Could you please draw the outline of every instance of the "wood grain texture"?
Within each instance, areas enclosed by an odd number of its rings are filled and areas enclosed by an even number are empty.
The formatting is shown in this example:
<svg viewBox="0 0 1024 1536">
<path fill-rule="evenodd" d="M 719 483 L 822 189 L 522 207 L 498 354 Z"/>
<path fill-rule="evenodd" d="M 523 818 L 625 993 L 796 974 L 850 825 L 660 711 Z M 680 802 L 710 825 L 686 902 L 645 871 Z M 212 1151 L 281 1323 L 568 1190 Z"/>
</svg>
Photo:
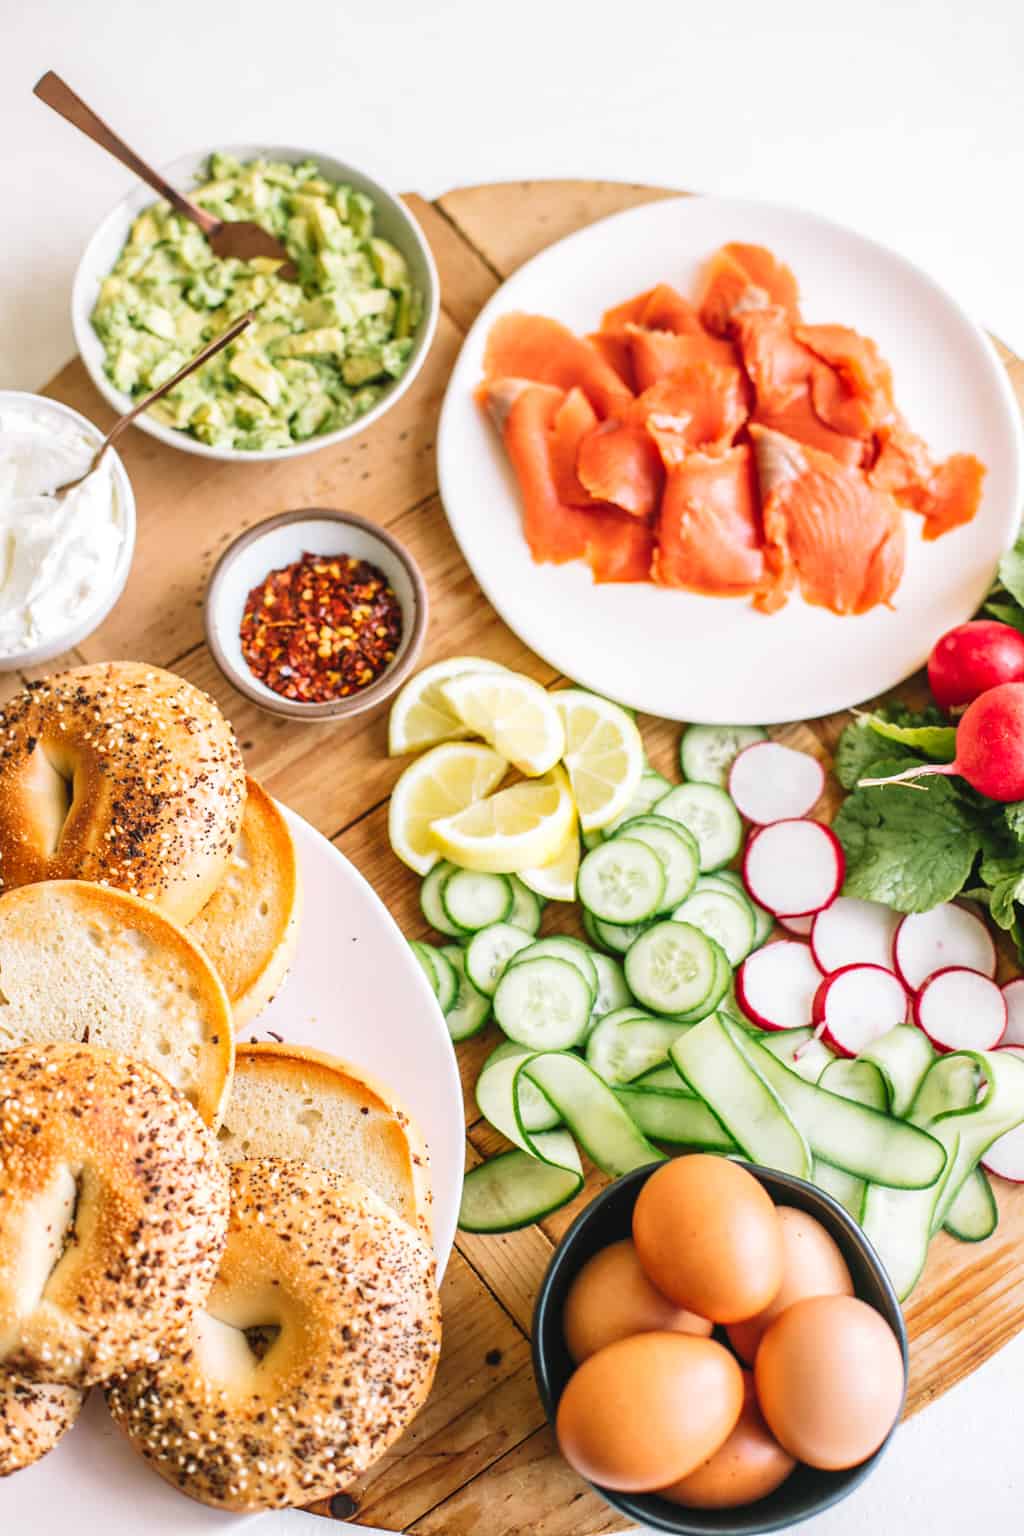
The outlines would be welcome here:
<svg viewBox="0 0 1024 1536">
<path fill-rule="evenodd" d="M 385 713 L 377 710 L 341 726 L 301 726 L 264 715 L 225 684 L 202 640 L 202 598 L 212 566 L 230 539 L 269 513 L 305 505 L 338 506 L 360 512 L 397 533 L 419 561 L 430 589 L 431 614 L 423 661 L 474 651 L 528 672 L 549 687 L 563 682 L 513 635 L 487 604 L 451 538 L 437 493 L 433 440 L 443 390 L 463 334 L 503 278 L 548 243 L 603 216 L 674 193 L 651 187 L 563 181 L 510 183 L 456 190 L 432 204 L 411 196 L 441 272 L 444 314 L 424 373 L 386 419 L 344 446 L 279 465 L 221 465 L 175 451 L 133 430 L 123 451 L 139 504 L 138 548 L 129 586 L 111 617 L 66 663 L 122 657 L 170 665 L 213 694 L 235 725 L 251 772 L 334 841 L 369 879 L 409 938 L 428 935 L 418 904 L 418 881 L 392 857 L 386 843 L 386 799 L 403 763 L 387 759 Z M 533 1228 L 499 1237 L 460 1234 L 444 1284 L 445 1343 L 437 1384 L 427 1408 L 395 1450 L 350 1492 L 357 1520 L 431 1536 L 587 1536 L 625 1529 L 625 1524 L 557 1456 L 533 1386 L 528 1338 L 533 1299 L 555 1242 L 605 1178 L 589 1168 L 584 1190 L 574 1203 Z M 1015 1255 L 1024 1239 L 1024 1193 L 1003 1184 L 998 1191 L 1002 1222 L 994 1239 L 975 1248 L 939 1237 L 907 1312 L 913 1354 L 908 1412 L 916 1411 L 977 1367 L 1024 1325 L 1024 1293 Z M 498 1039 L 493 1027 L 458 1051 L 465 1094 L 467 1166 L 499 1148 L 501 1138 L 479 1117 L 472 1091 L 481 1063 Z M 76 359 L 46 391 L 107 426 L 112 416 Z M 678 726 L 643 716 L 639 722 L 653 766 L 678 779 Z M 778 729 L 777 737 L 828 760 L 844 716 Z M 552 905 L 544 931 L 578 931 L 574 911 Z M 1019 398 L 1024 404 L 1024 363 L 999 346 Z M 832 815 L 840 796 L 832 781 L 818 812 Z M 18 685 L 18 674 L 0 675 L 0 702 Z M 920 694 L 919 680 L 900 693 Z"/>
</svg>

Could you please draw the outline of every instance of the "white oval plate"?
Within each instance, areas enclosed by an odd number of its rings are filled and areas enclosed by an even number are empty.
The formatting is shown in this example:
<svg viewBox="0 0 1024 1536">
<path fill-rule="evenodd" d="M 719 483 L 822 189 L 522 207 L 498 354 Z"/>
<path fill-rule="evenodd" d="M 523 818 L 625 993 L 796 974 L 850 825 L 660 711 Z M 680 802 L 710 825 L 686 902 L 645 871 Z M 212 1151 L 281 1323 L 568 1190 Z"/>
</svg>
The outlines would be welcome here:
<svg viewBox="0 0 1024 1536">
<path fill-rule="evenodd" d="M 288 1040 L 333 1053 L 386 1084 L 421 1126 L 430 1150 L 434 1193 L 434 1250 L 442 1273 L 451 1249 L 461 1194 L 464 1160 L 464 1111 L 455 1055 L 440 1010 L 416 961 L 383 903 L 353 865 L 309 823 L 284 807 L 297 846 L 304 885 L 304 908 L 301 932 L 291 972 L 276 999 L 244 1034 L 264 1039 L 270 1029 Z M 0 1532 L 48 1536 L 128 1536 L 195 1536 L 263 1523 L 276 1528 L 279 1516 L 231 1516 L 195 1503 L 164 1482 L 131 1447 L 107 1414 L 101 1390 L 94 1388 L 78 1423 L 47 1458 L 0 1482 Z"/>
<path fill-rule="evenodd" d="M 753 724 L 814 717 L 852 706 L 896 685 L 922 665 L 936 637 L 973 614 L 1018 526 L 1022 497 L 1022 421 L 1005 371 L 989 341 L 954 300 L 911 262 L 861 236 L 809 213 L 767 204 L 692 196 L 644 205 L 600 221 L 545 250 L 515 273 L 484 308 L 467 337 L 448 386 L 438 434 L 439 485 L 452 532 L 481 587 L 507 624 L 548 663 L 583 685 L 644 711 L 676 720 Z M 920 537 L 920 519 L 909 512 L 906 569 L 892 610 L 880 608 L 858 618 L 840 618 L 793 597 L 781 612 L 768 618 L 755 612 L 747 599 L 717 599 L 640 584 L 594 586 L 586 564 L 534 565 L 521 534 L 518 490 L 497 435 L 474 399 L 488 333 L 497 316 L 515 310 L 552 315 L 579 333 L 597 329 L 603 310 L 663 280 L 692 295 L 700 267 L 716 247 L 729 240 L 762 243 L 792 267 L 799 281 L 807 321 L 845 323 L 875 339 L 894 370 L 897 402 L 938 459 L 954 451 L 975 452 L 988 467 L 982 508 L 971 524 L 927 545 Z"/>
</svg>

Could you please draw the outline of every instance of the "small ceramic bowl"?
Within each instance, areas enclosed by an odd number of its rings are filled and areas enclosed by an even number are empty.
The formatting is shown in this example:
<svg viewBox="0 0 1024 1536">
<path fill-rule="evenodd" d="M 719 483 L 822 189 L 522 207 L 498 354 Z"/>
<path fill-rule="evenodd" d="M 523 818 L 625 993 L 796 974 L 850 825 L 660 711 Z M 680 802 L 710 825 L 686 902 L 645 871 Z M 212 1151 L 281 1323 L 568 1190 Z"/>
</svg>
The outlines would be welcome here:
<svg viewBox="0 0 1024 1536">
<path fill-rule="evenodd" d="M 895 1427 L 881 1447 L 862 1465 L 839 1472 L 822 1471 L 800 1464 L 773 1494 L 750 1505 L 720 1510 L 687 1509 L 659 1498 L 656 1494 L 636 1495 L 596 1489 L 612 1507 L 641 1526 L 679 1536 L 750 1536 L 781 1530 L 817 1514 L 845 1498 L 870 1475 L 890 1444 Z M 597 1251 L 631 1234 L 633 1208 L 644 1182 L 662 1164 L 653 1164 L 626 1175 L 603 1191 L 579 1216 L 560 1243 L 550 1263 L 537 1300 L 533 1322 L 533 1364 L 538 1387 L 549 1420 L 554 1426 L 558 1403 L 574 1368 L 565 1345 L 562 1318 L 569 1287 L 580 1269 Z M 778 1205 L 796 1207 L 817 1219 L 836 1240 L 848 1265 L 857 1295 L 878 1310 L 899 1340 L 906 1375 L 909 1363 L 907 1337 L 900 1306 L 881 1262 L 862 1231 L 833 1199 L 805 1181 L 748 1163 L 747 1167 Z"/>
<path fill-rule="evenodd" d="M 200 152 L 184 155 L 161 168 L 165 178 L 185 192 L 206 180 L 205 168 L 211 153 L 217 149 L 244 161 L 258 158 L 295 163 L 312 159 L 332 182 L 344 182 L 373 199 L 376 232 L 391 242 L 405 258 L 413 280 L 423 296 L 423 312 L 405 373 L 388 386 L 375 406 L 346 427 L 281 448 L 251 451 L 203 444 L 185 431 L 167 427 L 143 413 L 134 424 L 141 430 L 175 448 L 206 458 L 231 462 L 274 461 L 303 455 L 353 437 L 383 415 L 408 389 L 425 361 L 436 329 L 440 306 L 440 285 L 432 253 L 417 222 L 398 197 L 357 168 L 320 149 L 282 145 L 217 145 Z M 157 199 L 148 187 L 139 183 L 105 218 L 87 244 L 76 271 L 72 289 L 71 316 L 75 342 L 95 386 L 120 416 L 135 402 L 114 387 L 104 369 L 104 348 L 92 325 L 91 316 L 103 280 L 111 272 L 138 214 Z"/>
<path fill-rule="evenodd" d="M 302 721 L 336 721 L 363 712 L 385 701 L 398 689 L 414 667 L 423 643 L 428 609 L 426 584 L 411 555 L 391 534 L 367 520 L 347 512 L 312 507 L 277 514 L 248 530 L 225 549 L 211 576 L 205 603 L 206 640 L 222 673 L 237 690 L 267 712 Z M 401 606 L 403 621 L 402 637 L 393 661 L 376 681 L 360 691 L 340 699 L 318 704 L 285 699 L 256 678 L 243 657 L 239 632 L 247 595 L 272 571 L 289 565 L 308 552 L 325 556 L 349 555 L 377 566 L 387 578 Z"/>
<path fill-rule="evenodd" d="M 0 672 L 23 670 L 41 665 L 76 646 L 95 630 L 111 611 L 123 592 L 132 563 L 136 534 L 136 506 L 131 484 L 122 460 L 115 449 L 109 448 L 104 456 L 112 465 L 113 479 L 122 529 L 122 539 L 117 558 L 109 573 L 108 581 L 89 606 L 78 613 L 74 620 L 40 644 L 8 655 L 0 654 Z M 0 418 L 6 407 L 16 409 L 28 406 L 53 413 L 55 418 L 69 421 L 79 428 L 86 440 L 98 446 L 103 436 L 99 428 L 80 413 L 57 401 L 28 392 L 3 389 L 0 393 Z"/>
</svg>

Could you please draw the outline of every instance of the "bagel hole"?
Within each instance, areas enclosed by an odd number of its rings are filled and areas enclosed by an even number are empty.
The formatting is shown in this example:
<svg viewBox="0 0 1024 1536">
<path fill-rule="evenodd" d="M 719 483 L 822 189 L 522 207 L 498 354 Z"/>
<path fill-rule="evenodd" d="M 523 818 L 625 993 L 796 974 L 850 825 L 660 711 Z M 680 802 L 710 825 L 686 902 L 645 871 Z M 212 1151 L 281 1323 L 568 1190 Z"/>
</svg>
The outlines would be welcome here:
<svg viewBox="0 0 1024 1536">
<path fill-rule="evenodd" d="M 241 1330 L 251 1353 L 258 1362 L 263 1360 L 281 1333 L 280 1325 L 270 1324 L 252 1325 Z"/>
<path fill-rule="evenodd" d="M 69 759 L 48 755 L 44 748 L 31 753 L 27 783 L 38 817 L 48 856 L 54 856 L 57 852 L 75 800 L 75 769 Z"/>
</svg>

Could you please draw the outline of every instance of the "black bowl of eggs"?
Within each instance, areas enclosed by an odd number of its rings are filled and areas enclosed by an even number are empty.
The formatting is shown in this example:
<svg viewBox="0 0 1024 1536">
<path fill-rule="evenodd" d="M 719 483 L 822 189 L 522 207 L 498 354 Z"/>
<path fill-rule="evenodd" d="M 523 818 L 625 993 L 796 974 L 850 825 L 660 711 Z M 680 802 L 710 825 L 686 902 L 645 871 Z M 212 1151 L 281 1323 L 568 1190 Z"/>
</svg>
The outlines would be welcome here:
<svg viewBox="0 0 1024 1536">
<path fill-rule="evenodd" d="M 908 1364 L 907 1338 L 900 1307 L 881 1262 L 857 1225 L 831 1197 L 800 1179 L 729 1158 L 692 1153 L 636 1170 L 607 1188 L 580 1214 L 552 1257 L 534 1313 L 533 1362 L 540 1394 L 564 1457 L 614 1508 L 644 1527 L 685 1536 L 714 1532 L 737 1536 L 779 1530 L 824 1511 L 862 1483 L 883 1455 L 902 1411 Z"/>
</svg>

